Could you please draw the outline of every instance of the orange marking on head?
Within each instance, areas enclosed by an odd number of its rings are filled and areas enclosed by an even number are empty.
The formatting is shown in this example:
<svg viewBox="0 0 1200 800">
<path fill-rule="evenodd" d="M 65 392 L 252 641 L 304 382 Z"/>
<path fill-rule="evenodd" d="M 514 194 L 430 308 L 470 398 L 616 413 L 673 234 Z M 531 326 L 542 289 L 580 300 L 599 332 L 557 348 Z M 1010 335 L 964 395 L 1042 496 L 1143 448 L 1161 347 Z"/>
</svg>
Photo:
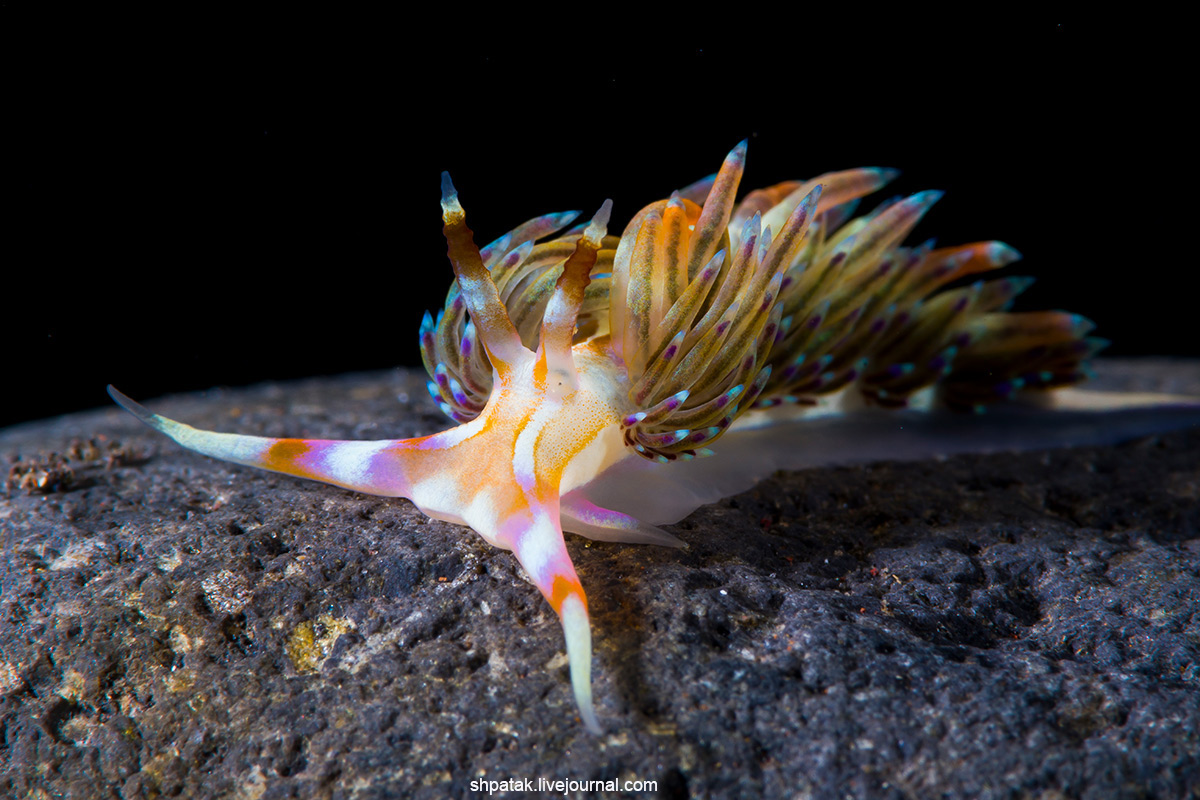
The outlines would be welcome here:
<svg viewBox="0 0 1200 800">
<path fill-rule="evenodd" d="M 587 598 L 578 579 L 574 576 L 557 575 L 554 579 L 551 592 L 548 599 L 556 613 L 561 615 L 562 604 L 568 596 L 577 595 L 583 604 L 586 613 L 587 607 Z"/>
<path fill-rule="evenodd" d="M 545 343 L 538 349 L 538 356 L 534 366 L 533 376 L 534 386 L 539 390 L 545 391 L 548 371 L 548 366 L 545 348 Z"/>
</svg>

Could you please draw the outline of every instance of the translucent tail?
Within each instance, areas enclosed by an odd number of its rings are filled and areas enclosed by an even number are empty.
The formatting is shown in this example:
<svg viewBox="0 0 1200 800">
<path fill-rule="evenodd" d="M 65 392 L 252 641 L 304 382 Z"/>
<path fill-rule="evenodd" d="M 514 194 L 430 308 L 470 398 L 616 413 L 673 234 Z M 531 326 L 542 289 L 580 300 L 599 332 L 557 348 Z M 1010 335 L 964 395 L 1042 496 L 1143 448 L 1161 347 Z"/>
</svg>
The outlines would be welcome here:
<svg viewBox="0 0 1200 800">
<path fill-rule="evenodd" d="M 625 459 L 579 491 L 590 502 L 622 512 L 652 525 L 674 523 L 700 506 L 746 490 L 775 471 L 886 460 L 903 461 L 966 453 L 981 453 L 1111 444 L 1147 435 L 1200 426 L 1200 397 L 1061 389 L 1047 395 L 1048 409 L 1014 404 L 995 406 L 982 414 L 949 411 L 887 410 L 873 408 L 850 412 L 814 410 L 792 409 L 781 409 L 750 415 L 718 442 L 715 457 L 665 465 L 642 459 Z"/>
</svg>

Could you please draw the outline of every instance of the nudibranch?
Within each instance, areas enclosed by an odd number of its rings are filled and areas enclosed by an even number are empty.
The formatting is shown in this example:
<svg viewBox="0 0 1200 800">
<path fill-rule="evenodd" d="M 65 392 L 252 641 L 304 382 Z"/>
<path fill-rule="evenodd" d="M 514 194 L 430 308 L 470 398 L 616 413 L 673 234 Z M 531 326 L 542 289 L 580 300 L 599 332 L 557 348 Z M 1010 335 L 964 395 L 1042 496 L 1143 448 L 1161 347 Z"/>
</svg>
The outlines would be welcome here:
<svg viewBox="0 0 1200 800">
<path fill-rule="evenodd" d="M 1030 284 L 1026 277 L 963 281 L 1015 261 L 1017 251 L 995 240 L 951 247 L 901 244 L 941 194 L 929 191 L 885 203 L 856 218 L 857 203 L 896 176 L 893 170 L 863 167 L 775 185 L 735 200 L 746 156 L 745 141 L 728 154 L 718 172 L 638 211 L 618 238 L 607 233 L 612 201 L 606 201 L 587 224 L 568 229 L 577 213 L 548 214 L 527 221 L 482 249 L 476 248 L 454 185 L 443 173 L 441 206 L 454 282 L 435 320 L 427 313 L 420 327 L 420 345 L 434 401 L 459 426 L 416 439 L 372 441 L 279 439 L 203 431 L 152 413 L 110 387 L 116 402 L 184 447 L 225 460 L 384 496 L 405 497 L 430 516 L 468 526 L 491 544 L 512 552 L 562 621 L 573 693 L 584 725 L 598 733 L 590 679 L 592 656 L 587 597 L 564 544 L 563 530 L 598 540 L 677 546 L 683 542 L 656 525 L 677 521 L 700 505 L 749 487 L 775 469 L 843 461 L 1121 437 L 1166 424 L 1167 415 L 1143 416 L 1128 432 L 1111 414 L 1103 424 L 1039 426 L 1023 416 L 1017 425 L 968 412 L 1026 397 L 1061 410 L 1101 410 L 1172 402 L 1196 416 L 1180 397 L 1107 395 L 1066 388 L 1086 377 L 1088 361 L 1106 342 L 1087 335 L 1093 325 L 1078 315 L 1056 311 L 1011 313 L 1009 303 Z M 989 433 L 965 435 L 964 420 Z"/>
</svg>

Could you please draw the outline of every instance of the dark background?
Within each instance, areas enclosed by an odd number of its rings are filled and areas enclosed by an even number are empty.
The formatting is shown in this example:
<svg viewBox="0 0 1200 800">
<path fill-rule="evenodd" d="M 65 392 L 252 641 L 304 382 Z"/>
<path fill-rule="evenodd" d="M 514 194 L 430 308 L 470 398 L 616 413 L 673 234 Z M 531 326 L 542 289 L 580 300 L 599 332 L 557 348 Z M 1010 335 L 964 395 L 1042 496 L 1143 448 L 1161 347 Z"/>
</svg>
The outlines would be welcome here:
<svg viewBox="0 0 1200 800">
<path fill-rule="evenodd" d="M 947 193 L 914 234 L 948 244 L 996 237 L 1025 253 L 1007 272 L 1038 277 L 1017 308 L 1068 308 L 1094 319 L 1112 354 L 1200 355 L 1194 324 L 1194 225 L 1175 192 L 1193 179 L 1182 112 L 1195 96 L 1173 83 L 1171 33 L 1044 18 L 822 28 L 772 17 L 695 36 L 666 28 L 653 34 L 618 35 L 614 20 L 598 20 L 591 33 L 557 21 L 554 36 L 485 28 L 465 38 L 445 24 L 418 29 L 410 18 L 333 16 L 188 16 L 178 9 L 161 18 L 121 18 L 106 10 L 87 20 L 8 20 L 9 44 L 41 43 L 13 62 L 7 122 L 7 244 L 0 298 L 8 332 L 1 425 L 104 404 L 109 381 L 135 397 L 355 370 L 420 364 L 416 334 L 423 310 L 439 306 L 451 276 L 440 231 L 439 172 L 451 170 L 480 245 L 533 215 L 576 207 L 590 214 L 607 196 L 615 199 L 614 232 L 641 206 L 712 171 L 740 138 L 751 138 L 745 188 L 866 164 L 899 167 L 904 175 L 879 197 L 937 187 Z"/>
</svg>

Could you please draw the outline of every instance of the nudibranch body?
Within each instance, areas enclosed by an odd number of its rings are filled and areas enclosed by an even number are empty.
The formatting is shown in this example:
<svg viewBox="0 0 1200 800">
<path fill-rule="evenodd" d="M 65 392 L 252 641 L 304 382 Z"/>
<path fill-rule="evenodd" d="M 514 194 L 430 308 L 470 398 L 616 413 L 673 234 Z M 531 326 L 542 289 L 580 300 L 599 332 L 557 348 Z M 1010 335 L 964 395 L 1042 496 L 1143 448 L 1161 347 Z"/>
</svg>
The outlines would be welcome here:
<svg viewBox="0 0 1200 800">
<path fill-rule="evenodd" d="M 152 413 L 110 388 L 116 402 L 184 446 L 214 457 L 379 495 L 405 497 L 431 517 L 467 525 L 496 547 L 511 550 L 562 621 L 575 700 L 586 727 L 599 732 L 591 695 L 591 641 L 586 596 L 564 545 L 564 529 L 597 540 L 679 545 L 680 540 L 654 525 L 678 521 L 698 506 L 748 487 L 776 468 L 962 450 L 1110 439 L 1181 424 L 1167 414 L 1075 427 L 1058 422 L 1047 428 L 1022 415 L 1015 427 L 998 414 L 970 437 L 946 410 L 970 411 L 1053 388 L 1058 409 L 1100 410 L 1174 403 L 1194 420 L 1196 406 L 1165 396 L 1112 396 L 1063 388 L 1086 377 L 1086 360 L 1105 344 L 1087 336 L 1091 323 L 1065 312 L 1010 313 L 1005 309 L 1029 281 L 1012 277 L 947 287 L 953 281 L 1015 261 L 1016 251 L 996 241 L 946 248 L 900 244 L 940 194 L 926 191 L 853 219 L 856 203 L 895 176 L 891 170 L 860 168 L 758 190 L 734 203 L 746 156 L 744 142 L 729 153 L 719 172 L 641 210 L 618 237 L 606 235 L 612 202 L 607 201 L 587 225 L 545 240 L 572 223 L 575 214 L 550 214 L 530 220 L 482 250 L 476 248 L 450 177 L 443 175 L 443 227 L 456 278 L 442 311 L 421 324 L 421 347 L 434 400 L 459 426 L 422 438 L 363 442 L 268 438 L 201 431 Z"/>
</svg>

